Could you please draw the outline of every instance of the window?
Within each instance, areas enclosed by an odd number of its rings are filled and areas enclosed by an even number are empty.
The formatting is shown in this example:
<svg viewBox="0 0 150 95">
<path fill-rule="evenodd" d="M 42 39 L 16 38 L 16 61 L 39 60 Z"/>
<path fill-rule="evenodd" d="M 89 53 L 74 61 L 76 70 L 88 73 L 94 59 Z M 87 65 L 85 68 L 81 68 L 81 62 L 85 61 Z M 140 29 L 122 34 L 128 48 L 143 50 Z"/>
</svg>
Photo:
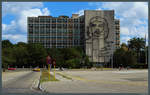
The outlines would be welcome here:
<svg viewBox="0 0 150 95">
<path fill-rule="evenodd" d="M 57 24 L 57 28 L 62 28 L 62 25 L 61 24 Z"/>
<path fill-rule="evenodd" d="M 74 26 L 71 24 L 69 24 L 69 28 L 72 28 Z"/>
<path fill-rule="evenodd" d="M 56 23 L 56 19 L 53 18 L 52 21 L 52 23 Z"/>
<path fill-rule="evenodd" d="M 57 19 L 57 23 L 61 23 L 62 21 L 62 19 Z"/>
<path fill-rule="evenodd" d="M 39 19 L 37 17 L 35 20 L 35 23 L 39 23 Z"/>
<path fill-rule="evenodd" d="M 27 20 L 31 23 L 33 23 L 33 19 L 31 18 L 30 18 Z"/>
<path fill-rule="evenodd" d="M 63 24 L 63 28 L 67 28 L 67 24 Z"/>
<path fill-rule="evenodd" d="M 40 23 L 44 23 L 45 21 L 45 19 L 41 18 L 40 21 Z"/>
<path fill-rule="evenodd" d="M 56 24 L 52 24 L 52 28 L 56 28 Z"/>
<path fill-rule="evenodd" d="M 78 19 L 74 19 L 74 23 L 78 23 Z"/>
<path fill-rule="evenodd" d="M 78 28 L 79 25 L 78 24 L 74 24 L 74 28 Z"/>
<path fill-rule="evenodd" d="M 84 24 L 80 24 L 80 28 L 84 28 Z"/>
<path fill-rule="evenodd" d="M 63 23 L 67 23 L 67 19 L 63 19 Z"/>
<path fill-rule="evenodd" d="M 46 24 L 46 28 L 50 28 L 50 24 Z"/>
<path fill-rule="evenodd" d="M 71 24 L 73 20 L 71 19 L 69 19 L 69 21 Z"/>
</svg>

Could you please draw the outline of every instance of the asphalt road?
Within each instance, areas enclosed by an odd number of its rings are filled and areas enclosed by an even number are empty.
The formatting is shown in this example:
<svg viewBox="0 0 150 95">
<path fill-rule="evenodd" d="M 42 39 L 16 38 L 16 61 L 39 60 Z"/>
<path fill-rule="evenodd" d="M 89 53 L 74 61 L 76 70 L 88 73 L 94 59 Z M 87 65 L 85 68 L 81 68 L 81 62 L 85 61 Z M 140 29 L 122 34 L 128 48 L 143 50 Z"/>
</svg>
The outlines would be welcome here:
<svg viewBox="0 0 150 95">
<path fill-rule="evenodd" d="M 38 86 L 36 85 L 34 85 L 39 78 L 40 74 L 40 72 L 35 72 L 31 71 L 27 70 L 29 71 L 22 71 L 8 72 L 2 73 L 3 93 L 26 93 L 24 94 L 31 93 L 29 94 L 36 93 L 42 93 L 42 94 L 46 92 L 47 93 L 147 93 L 148 91 L 148 70 L 131 70 L 125 71 L 127 70 L 121 71 L 67 71 L 69 70 L 61 71 L 56 71 L 56 78 L 60 80 L 60 81 L 49 82 L 45 82 L 41 84 L 42 88 L 46 91 L 44 92 L 42 92 L 36 89 L 33 89 Z M 57 73 L 60 73 L 71 78 L 73 79 L 71 80 L 67 79 L 67 78 L 62 77 Z M 54 71 L 50 72 L 53 73 L 53 72 Z"/>
<path fill-rule="evenodd" d="M 2 89 L 3 93 L 27 93 L 25 94 L 30 93 L 41 93 L 41 91 L 40 91 L 36 89 L 35 90 L 35 86 L 38 86 L 35 84 L 39 84 L 37 82 L 38 77 L 39 79 L 40 73 L 41 72 L 26 71 L 22 71 L 18 72 L 8 72 L 2 73 L 2 79 L 3 77 L 2 82 Z"/>
</svg>

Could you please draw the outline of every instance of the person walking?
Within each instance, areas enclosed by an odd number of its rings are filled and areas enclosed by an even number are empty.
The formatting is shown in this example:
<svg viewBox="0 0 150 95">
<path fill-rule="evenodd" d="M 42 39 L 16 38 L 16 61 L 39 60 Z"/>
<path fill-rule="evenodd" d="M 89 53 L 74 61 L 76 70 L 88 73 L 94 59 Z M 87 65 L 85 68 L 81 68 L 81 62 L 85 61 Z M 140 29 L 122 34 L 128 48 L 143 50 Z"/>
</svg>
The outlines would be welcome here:
<svg viewBox="0 0 150 95">
<path fill-rule="evenodd" d="M 52 61 L 52 59 L 50 55 L 48 55 L 47 58 L 47 62 L 49 70 L 51 71 Z"/>
<path fill-rule="evenodd" d="M 54 58 L 53 61 L 52 61 L 54 66 L 56 66 L 56 60 Z"/>
</svg>

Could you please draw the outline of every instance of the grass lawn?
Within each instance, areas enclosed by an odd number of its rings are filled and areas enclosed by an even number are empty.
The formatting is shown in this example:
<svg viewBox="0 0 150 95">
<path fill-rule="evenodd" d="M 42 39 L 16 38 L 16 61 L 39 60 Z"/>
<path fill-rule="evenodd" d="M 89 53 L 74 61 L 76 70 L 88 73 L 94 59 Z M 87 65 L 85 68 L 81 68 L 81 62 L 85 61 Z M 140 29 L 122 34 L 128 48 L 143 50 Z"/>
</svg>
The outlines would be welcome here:
<svg viewBox="0 0 150 95">
<path fill-rule="evenodd" d="M 40 83 L 44 82 L 55 81 L 60 81 L 58 79 L 54 78 L 54 76 L 50 74 L 49 73 L 47 70 L 43 70 L 45 71 L 42 71 L 41 80 L 40 78 Z"/>
</svg>

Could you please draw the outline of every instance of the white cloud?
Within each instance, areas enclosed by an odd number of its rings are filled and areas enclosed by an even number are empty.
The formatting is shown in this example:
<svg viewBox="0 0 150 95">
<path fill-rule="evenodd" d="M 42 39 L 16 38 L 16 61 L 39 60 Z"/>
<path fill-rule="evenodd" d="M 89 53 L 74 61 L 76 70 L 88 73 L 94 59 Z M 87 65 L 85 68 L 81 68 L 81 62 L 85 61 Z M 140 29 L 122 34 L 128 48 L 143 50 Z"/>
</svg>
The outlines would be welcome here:
<svg viewBox="0 0 150 95">
<path fill-rule="evenodd" d="M 103 3 L 100 7 L 99 5 L 100 8 L 111 9 L 115 10 L 115 12 L 119 15 L 124 17 L 139 18 L 147 18 L 148 16 L 148 4 L 144 2 L 133 2 L 135 3 L 131 2 L 118 2 L 116 3 L 112 2 L 108 3 L 109 2 L 105 3 Z"/>
<path fill-rule="evenodd" d="M 31 16 L 36 17 L 40 15 L 50 15 L 50 13 L 47 8 L 45 8 L 41 10 L 39 9 L 31 9 L 25 10 L 21 12 L 19 18 L 17 22 L 19 27 L 20 27 L 21 31 L 26 32 L 27 32 L 27 17 L 33 17 Z"/>
<path fill-rule="evenodd" d="M 42 8 L 43 15 L 50 15 L 50 10 L 49 12 L 48 8 L 44 8 L 43 10 Z"/>
<path fill-rule="evenodd" d="M 111 2 L 110 3 L 106 2 L 108 3 L 101 3 L 95 4 L 99 7 L 98 10 L 99 8 L 106 9 L 115 10 L 115 14 L 118 19 L 120 19 L 120 26 L 122 38 L 121 37 L 121 42 L 127 41 L 129 38 L 134 37 L 144 37 L 144 35 L 148 33 L 148 3 L 142 2 L 133 2 L 135 3 L 127 2 L 119 2 L 115 3 Z"/>
<path fill-rule="evenodd" d="M 121 31 L 122 35 L 129 35 L 130 33 L 129 29 L 125 27 L 121 27 Z"/>
<path fill-rule="evenodd" d="M 2 35 L 3 40 L 4 39 L 8 39 L 13 42 L 17 43 L 18 42 L 27 42 L 27 38 L 26 40 L 27 37 L 25 35 L 13 34 L 9 34 L 5 35 Z"/>
<path fill-rule="evenodd" d="M 5 31 L 7 26 L 5 25 L 7 24 L 2 24 L 2 31 Z"/>
<path fill-rule="evenodd" d="M 102 8 L 97 8 L 99 9 L 95 9 L 98 10 L 102 10 Z"/>
<path fill-rule="evenodd" d="M 74 14 L 79 14 L 79 16 L 85 15 L 84 14 L 84 10 L 80 10 Z"/>
<path fill-rule="evenodd" d="M 8 24 L 2 24 L 2 30 L 3 34 L 7 33 L 11 33 L 16 32 L 16 28 L 17 28 L 16 24 L 16 20 L 15 22 L 14 20 L 9 23 L 11 24 L 6 25 Z"/>
<path fill-rule="evenodd" d="M 127 45 L 127 41 L 132 38 L 128 36 L 123 36 L 125 37 L 121 37 L 121 43 L 126 43 Z"/>
<path fill-rule="evenodd" d="M 8 14 L 12 14 L 17 15 L 21 12 L 19 11 L 27 10 L 33 8 L 39 8 L 43 7 L 43 3 L 39 2 L 33 2 L 35 3 L 31 2 L 3 2 L 2 5 L 2 12 L 4 16 Z"/>
<path fill-rule="evenodd" d="M 39 2 L 35 3 L 29 2 L 30 3 L 23 2 L 25 3 L 18 3 L 14 2 L 12 3 L 3 3 L 3 13 L 4 15 L 2 16 L 7 16 L 5 15 L 10 14 L 16 17 L 15 18 L 13 21 L 12 20 L 10 24 L 3 24 L 3 34 L 4 36 L 2 37 L 8 38 L 10 37 L 10 39 L 15 41 L 15 42 L 20 40 L 21 42 L 22 40 L 25 41 L 25 39 L 20 38 L 25 36 L 21 36 L 21 35 L 26 33 L 27 31 L 27 17 L 37 16 L 42 15 L 50 15 L 50 10 L 49 12 L 48 8 L 43 7 L 43 4 L 41 3 L 37 3 Z M 17 34 L 15 37 L 14 34 Z M 13 36 L 14 37 L 11 37 L 9 36 Z"/>
</svg>

